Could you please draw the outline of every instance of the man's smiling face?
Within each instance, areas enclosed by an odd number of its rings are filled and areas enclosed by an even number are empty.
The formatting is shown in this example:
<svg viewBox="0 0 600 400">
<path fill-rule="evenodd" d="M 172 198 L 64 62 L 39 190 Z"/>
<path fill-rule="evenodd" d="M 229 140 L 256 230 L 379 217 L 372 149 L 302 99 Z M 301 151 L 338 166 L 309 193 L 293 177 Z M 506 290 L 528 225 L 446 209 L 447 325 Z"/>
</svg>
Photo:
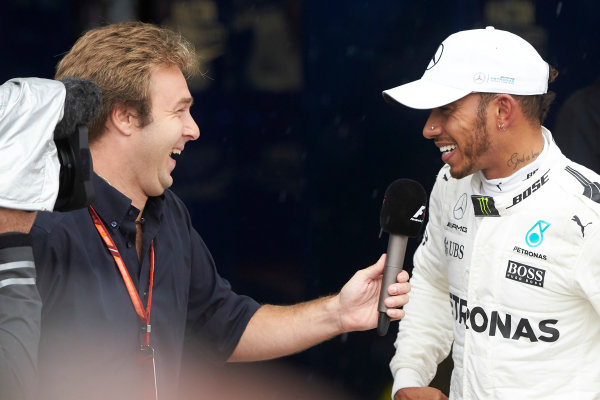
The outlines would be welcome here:
<svg viewBox="0 0 600 400">
<path fill-rule="evenodd" d="M 432 110 L 423 131 L 423 135 L 428 139 L 433 139 L 436 145 L 442 153 L 442 161 L 450 166 L 450 174 L 455 178 L 460 179 L 477 171 L 487 168 L 491 160 L 490 147 L 490 137 L 487 127 L 487 109 L 480 104 L 480 96 L 476 94 L 471 94 L 452 103 Z"/>
<path fill-rule="evenodd" d="M 190 114 L 190 110 L 193 100 L 182 72 L 175 66 L 157 68 L 152 72 L 150 82 L 151 116 L 151 123 L 139 129 L 132 154 L 136 155 L 132 162 L 136 164 L 138 184 L 147 197 L 161 195 L 173 182 L 171 174 L 176 165 L 175 158 L 180 155 L 188 141 L 197 139 L 200 133 L 198 127 Z"/>
</svg>

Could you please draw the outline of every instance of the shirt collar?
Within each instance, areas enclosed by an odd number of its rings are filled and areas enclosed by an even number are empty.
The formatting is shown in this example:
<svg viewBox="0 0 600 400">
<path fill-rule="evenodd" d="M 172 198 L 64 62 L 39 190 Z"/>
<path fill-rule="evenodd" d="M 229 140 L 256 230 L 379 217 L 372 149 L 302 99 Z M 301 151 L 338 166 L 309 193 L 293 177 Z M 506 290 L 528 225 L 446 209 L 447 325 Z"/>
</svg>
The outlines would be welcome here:
<svg viewBox="0 0 600 400">
<path fill-rule="evenodd" d="M 544 139 L 544 146 L 542 152 L 534 160 L 534 161 L 520 168 L 510 176 L 502 178 L 492 179 L 486 179 L 482 171 L 478 171 L 479 178 L 481 182 L 481 193 L 488 196 L 497 196 L 508 192 L 512 192 L 521 186 L 523 182 L 527 180 L 534 175 L 541 165 L 545 164 L 545 159 L 550 151 L 550 143 L 551 137 L 549 131 L 546 130 L 542 136 Z"/>
<path fill-rule="evenodd" d="M 108 224 L 114 228 L 118 226 L 128 225 L 138 217 L 140 210 L 133 206 L 130 199 L 112 186 L 103 178 L 94 172 L 93 177 L 93 183 L 95 191 L 95 199 L 93 203 L 93 207 L 106 224 Z M 149 197 L 146 203 L 144 213 L 144 218 L 146 221 L 150 220 L 157 224 L 160 220 L 162 215 L 164 199 L 164 193 L 163 195 L 154 197 Z"/>
<path fill-rule="evenodd" d="M 487 197 L 493 197 L 495 206 L 500 212 L 500 216 L 507 210 L 518 204 L 524 203 L 525 201 L 516 202 L 514 197 L 527 193 L 526 199 L 530 199 L 529 195 L 535 192 L 547 182 L 553 180 L 554 171 L 559 171 L 563 169 L 568 161 L 561 152 L 555 142 L 549 130 L 542 126 L 542 130 L 548 150 L 544 150 L 544 156 L 540 161 L 539 168 L 534 172 L 529 174 L 526 180 L 522 181 L 518 187 L 509 192 L 498 195 Z M 470 183 L 473 194 L 481 194 L 481 188 L 482 182 L 479 174 L 476 173 L 471 175 Z"/>
</svg>

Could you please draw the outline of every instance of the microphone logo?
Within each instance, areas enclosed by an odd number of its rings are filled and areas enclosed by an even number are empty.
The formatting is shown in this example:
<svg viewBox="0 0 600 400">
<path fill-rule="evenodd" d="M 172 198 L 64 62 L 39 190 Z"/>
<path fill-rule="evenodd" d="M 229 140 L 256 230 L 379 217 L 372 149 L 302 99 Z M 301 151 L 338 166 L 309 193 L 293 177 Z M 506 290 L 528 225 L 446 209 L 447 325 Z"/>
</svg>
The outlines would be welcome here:
<svg viewBox="0 0 600 400">
<path fill-rule="evenodd" d="M 424 221 L 425 215 L 426 206 L 424 205 L 419 208 L 419 210 L 409 219 L 412 221 L 418 222 L 421 223 Z"/>
</svg>

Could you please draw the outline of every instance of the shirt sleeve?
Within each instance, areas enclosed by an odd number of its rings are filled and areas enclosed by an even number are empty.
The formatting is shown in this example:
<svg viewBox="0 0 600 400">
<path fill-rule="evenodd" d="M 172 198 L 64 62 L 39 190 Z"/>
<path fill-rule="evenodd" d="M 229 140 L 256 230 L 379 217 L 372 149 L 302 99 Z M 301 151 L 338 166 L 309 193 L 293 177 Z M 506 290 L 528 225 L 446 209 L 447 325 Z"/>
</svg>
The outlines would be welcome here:
<svg viewBox="0 0 600 400">
<path fill-rule="evenodd" d="M 232 289 L 230 283 L 218 273 L 212 256 L 198 233 L 192 228 L 193 255 L 192 260 L 192 272 L 188 305 L 187 340 L 186 345 L 193 350 L 200 350 L 203 354 L 219 362 L 227 360 L 237 345 L 250 319 L 260 306 L 257 302 L 247 296 L 237 294 Z"/>
<path fill-rule="evenodd" d="M 33 399 L 37 375 L 37 357 L 40 334 L 41 300 L 35 284 L 36 274 L 31 246 L 31 237 L 25 234 L 17 233 L 0 234 L 0 399 Z"/>
<path fill-rule="evenodd" d="M 434 186 L 429 200 L 429 218 L 423 240 L 415 252 L 413 274 L 411 278 L 411 291 L 409 295 L 410 300 L 404 307 L 407 316 L 399 323 L 398 335 L 395 342 L 396 352 L 389 365 L 394 379 L 392 398 L 399 389 L 406 387 L 427 387 L 435 375 L 438 365 L 449 353 L 453 338 L 453 330 L 451 310 L 449 306 L 449 285 L 444 260 L 443 232 L 440 224 L 442 196 L 439 179 Z"/>
</svg>

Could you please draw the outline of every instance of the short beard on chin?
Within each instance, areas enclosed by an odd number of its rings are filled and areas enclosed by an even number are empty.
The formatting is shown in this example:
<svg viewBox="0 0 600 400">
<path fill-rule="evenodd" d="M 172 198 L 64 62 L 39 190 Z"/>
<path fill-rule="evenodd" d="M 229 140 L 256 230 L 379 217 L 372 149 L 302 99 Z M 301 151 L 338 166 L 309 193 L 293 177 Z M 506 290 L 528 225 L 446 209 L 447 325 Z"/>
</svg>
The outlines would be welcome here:
<svg viewBox="0 0 600 400">
<path fill-rule="evenodd" d="M 451 166 L 449 171 L 451 176 L 455 179 L 461 179 L 472 174 L 474 171 L 473 161 L 469 161 L 469 163 L 461 169 L 460 170 L 456 169 Z"/>
<path fill-rule="evenodd" d="M 461 179 L 471 174 L 470 172 L 469 165 L 468 167 L 464 169 L 459 171 L 453 170 L 452 166 L 451 168 L 450 166 L 450 175 L 455 179 Z"/>
</svg>

